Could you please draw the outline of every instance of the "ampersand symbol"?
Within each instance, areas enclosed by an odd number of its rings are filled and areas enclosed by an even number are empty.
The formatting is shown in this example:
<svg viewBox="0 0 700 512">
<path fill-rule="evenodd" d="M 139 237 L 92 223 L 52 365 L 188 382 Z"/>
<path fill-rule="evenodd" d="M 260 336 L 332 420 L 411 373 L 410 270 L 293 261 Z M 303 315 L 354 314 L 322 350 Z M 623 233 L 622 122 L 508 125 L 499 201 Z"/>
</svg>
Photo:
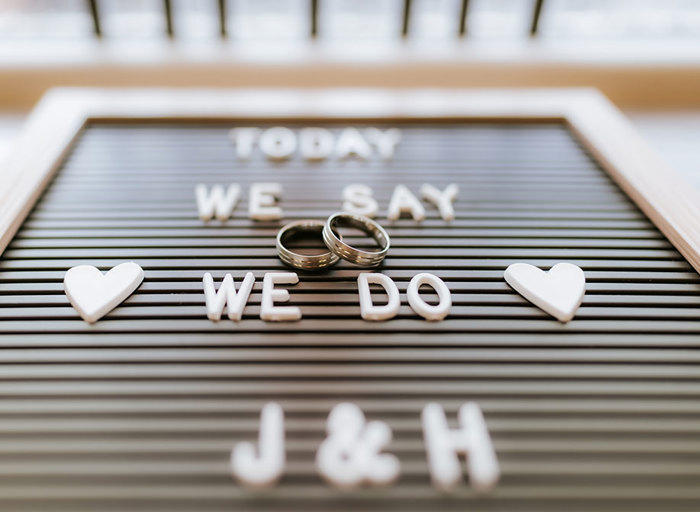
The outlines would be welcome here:
<svg viewBox="0 0 700 512">
<path fill-rule="evenodd" d="M 321 475 L 331 483 L 342 488 L 351 488 L 366 483 L 374 485 L 384 485 L 393 482 L 398 476 L 400 469 L 399 461 L 394 455 L 380 453 L 392 438 L 392 431 L 386 423 L 378 421 L 366 422 L 364 414 L 357 405 L 350 403 L 341 403 L 334 407 L 328 417 L 326 430 L 328 435 L 319 448 L 316 458 L 317 467 Z"/>
</svg>

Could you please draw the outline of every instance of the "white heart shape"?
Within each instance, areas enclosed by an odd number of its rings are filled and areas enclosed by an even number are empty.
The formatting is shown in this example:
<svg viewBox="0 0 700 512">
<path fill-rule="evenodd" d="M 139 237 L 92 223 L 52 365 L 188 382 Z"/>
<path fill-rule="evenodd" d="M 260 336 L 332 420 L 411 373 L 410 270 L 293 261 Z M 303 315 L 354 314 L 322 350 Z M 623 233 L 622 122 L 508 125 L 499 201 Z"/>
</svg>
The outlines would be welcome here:
<svg viewBox="0 0 700 512">
<path fill-rule="evenodd" d="M 547 273 L 532 265 L 524 263 L 516 263 L 511 265 L 505 270 L 504 277 L 508 284 L 525 298 L 562 322 L 567 322 L 571 320 L 582 301 L 585 293 L 585 277 L 581 268 L 571 263 L 557 263 Z"/>
<path fill-rule="evenodd" d="M 121 303 L 136 290 L 143 280 L 144 273 L 141 267 L 133 262 L 127 262 L 115 266 L 105 274 L 95 267 L 90 265 L 82 265 L 71 268 L 66 273 L 64 279 L 64 290 L 70 302 L 84 320 L 90 323 L 94 323 Z"/>
</svg>

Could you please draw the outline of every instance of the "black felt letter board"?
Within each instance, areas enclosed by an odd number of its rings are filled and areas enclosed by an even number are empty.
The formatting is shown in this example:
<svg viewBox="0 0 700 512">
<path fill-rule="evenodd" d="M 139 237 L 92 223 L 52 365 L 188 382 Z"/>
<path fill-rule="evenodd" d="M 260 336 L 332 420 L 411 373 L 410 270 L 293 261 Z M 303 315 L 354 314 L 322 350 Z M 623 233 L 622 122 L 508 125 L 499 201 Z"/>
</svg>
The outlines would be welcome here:
<svg viewBox="0 0 700 512">
<path fill-rule="evenodd" d="M 227 133 L 235 124 L 97 124 L 89 126 L 0 260 L 0 502 L 4 509 L 125 510 L 327 510 L 355 507 L 359 510 L 698 510 L 700 506 L 700 378 L 697 348 L 700 343 L 700 277 L 560 124 L 392 124 L 404 133 L 393 160 L 304 162 L 298 155 L 286 162 L 270 163 L 257 153 L 247 162 L 239 162 Z M 380 270 L 396 281 L 402 294 L 401 313 L 389 322 L 369 323 L 360 319 L 355 266 L 343 263 L 326 273 L 302 273 L 289 302 L 302 308 L 301 322 L 265 323 L 258 318 L 263 273 L 286 269 L 275 254 L 274 237 L 281 224 L 247 219 L 247 190 L 250 182 L 281 182 L 284 220 L 325 217 L 341 208 L 343 187 L 354 182 L 372 186 L 380 207 L 379 219 L 392 237 L 392 249 Z M 461 403 L 475 400 L 483 410 L 502 470 L 502 480 L 490 494 L 477 498 L 466 481 L 449 496 L 431 487 L 420 427 L 420 409 L 431 400 L 442 404 L 452 422 Z M 321 480 L 314 468 L 314 453 L 324 436 L 324 422 L 332 406 L 345 400 L 358 404 L 369 418 L 387 421 L 395 435 L 389 450 L 400 458 L 403 470 L 395 486 L 338 493 Z M 261 406 L 272 399 L 283 405 L 286 416 L 288 470 L 278 486 L 256 494 L 231 479 L 228 454 L 236 441 L 256 439 Z M 587 278 L 585 302 L 572 322 L 563 325 L 520 298 L 502 279 L 504 268 L 518 260 L 546 268 L 564 260 L 581 266 Z M 138 292 L 92 327 L 79 319 L 61 290 L 66 269 L 85 262 L 105 270 L 124 261 L 136 261 L 147 275 Z M 459 185 L 455 222 L 448 223 L 426 202 L 427 220 L 386 222 L 386 208 L 394 185 L 405 184 L 417 195 L 422 183 Z M 239 282 L 248 270 L 258 279 L 241 323 L 207 320 L 202 289 L 202 274 L 211 272 L 218 283 L 227 271 Z M 404 296 L 409 279 L 418 272 L 432 272 L 447 282 L 455 305 L 443 322 L 426 322 L 411 311 Z M 239 183 L 244 195 L 231 220 L 203 222 L 197 218 L 194 186 Z"/>
</svg>

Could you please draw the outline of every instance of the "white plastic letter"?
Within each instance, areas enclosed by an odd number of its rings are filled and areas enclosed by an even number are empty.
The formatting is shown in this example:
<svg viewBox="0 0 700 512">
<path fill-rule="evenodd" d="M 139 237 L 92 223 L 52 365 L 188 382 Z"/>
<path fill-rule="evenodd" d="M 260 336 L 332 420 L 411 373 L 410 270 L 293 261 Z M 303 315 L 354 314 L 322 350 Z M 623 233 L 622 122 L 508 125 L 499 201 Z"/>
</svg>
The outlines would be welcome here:
<svg viewBox="0 0 700 512">
<path fill-rule="evenodd" d="M 276 205 L 277 199 L 281 197 L 282 193 L 282 186 L 278 183 L 254 183 L 250 185 L 249 194 L 249 218 L 260 221 L 281 219 L 283 215 L 282 209 Z"/>
<path fill-rule="evenodd" d="M 261 412 L 258 448 L 257 456 L 254 445 L 249 442 L 239 442 L 231 452 L 231 468 L 233 475 L 246 485 L 259 488 L 270 486 L 276 483 L 283 474 L 285 463 L 285 445 L 284 414 L 282 409 L 277 403 L 271 402 L 265 405 Z"/>
<path fill-rule="evenodd" d="M 324 128 L 312 127 L 302 129 L 299 134 L 300 144 L 300 152 L 305 159 L 315 161 L 325 159 L 333 152 L 334 140 L 332 133 Z"/>
<path fill-rule="evenodd" d="M 245 128 L 235 128 L 230 131 L 229 135 L 236 147 L 236 153 L 238 158 L 244 160 L 250 158 L 254 145 L 258 138 L 260 131 L 258 128 L 247 127 Z"/>
<path fill-rule="evenodd" d="M 378 209 L 378 202 L 372 197 L 373 191 L 369 186 L 361 184 L 352 184 L 347 186 L 343 189 L 342 196 L 344 201 L 341 209 L 346 212 L 372 217 L 376 216 Z"/>
<path fill-rule="evenodd" d="M 398 288 L 391 278 L 381 273 L 360 273 L 358 277 L 358 282 L 361 316 L 364 320 L 377 321 L 387 320 L 395 317 L 399 310 L 400 304 L 400 300 Z M 369 284 L 378 284 L 383 287 L 388 296 L 388 300 L 387 304 L 379 306 L 374 305 L 372 299 Z"/>
<path fill-rule="evenodd" d="M 238 202 L 240 194 L 240 188 L 238 184 L 229 184 L 225 194 L 222 185 L 214 185 L 209 193 L 207 190 L 207 186 L 200 184 L 195 187 L 195 193 L 198 211 L 199 216 L 201 220 L 207 221 L 211 219 L 215 216 L 218 220 L 225 221 L 231 216 Z"/>
<path fill-rule="evenodd" d="M 394 190 L 388 208 L 387 218 L 393 221 L 399 219 L 402 213 L 410 213 L 415 221 L 422 221 L 425 217 L 425 212 L 424 208 L 420 202 L 405 185 L 397 185 Z"/>
<path fill-rule="evenodd" d="M 243 281 L 238 292 L 236 292 L 232 275 L 227 272 L 217 293 L 211 273 L 205 273 L 203 279 L 204 290 L 207 313 L 207 317 L 212 321 L 216 321 L 220 320 L 225 305 L 228 305 L 228 318 L 234 321 L 241 321 L 243 311 L 247 302 L 255 280 L 254 276 L 252 272 L 248 272 Z"/>
<path fill-rule="evenodd" d="M 461 479 L 461 470 L 458 454 L 466 454 L 468 471 L 471 485 L 479 492 L 487 491 L 497 483 L 500 475 L 498 462 L 489 433 L 480 408 L 476 403 L 469 402 L 462 405 L 458 413 L 459 429 L 450 430 L 442 406 L 436 403 L 427 403 L 422 412 L 422 426 L 431 478 L 435 486 L 444 490 L 451 490 Z"/>
<path fill-rule="evenodd" d="M 275 306 L 274 302 L 285 302 L 289 300 L 289 292 L 285 289 L 275 289 L 274 284 L 296 284 L 299 280 L 297 274 L 292 272 L 284 272 L 280 273 L 267 273 L 264 275 L 260 313 L 260 319 L 267 321 L 296 321 L 302 318 L 301 310 L 297 307 L 287 306 L 283 307 Z"/>
<path fill-rule="evenodd" d="M 350 403 L 341 403 L 334 407 L 328 417 L 326 429 L 328 436 L 319 447 L 316 457 L 316 465 L 321 475 L 332 484 L 340 488 L 349 489 L 365 483 L 373 485 L 386 485 L 397 479 L 400 469 L 400 463 L 393 454 L 380 453 L 392 438 L 392 431 L 386 423 L 378 421 L 366 422 L 363 412 L 357 405 Z"/>
<path fill-rule="evenodd" d="M 407 289 L 407 297 L 409 304 L 415 312 L 430 321 L 438 321 L 443 319 L 449 314 L 452 304 L 450 291 L 442 280 L 433 274 L 425 273 L 419 273 L 412 278 Z M 424 284 L 430 285 L 437 293 L 439 298 L 439 303 L 436 305 L 431 305 L 427 303 L 420 297 L 419 292 L 420 286 Z"/>
<path fill-rule="evenodd" d="M 284 160 L 290 157 L 296 148 L 296 137 L 293 131 L 285 127 L 273 127 L 264 131 L 260 138 L 259 144 L 262 151 L 269 159 L 276 160 Z"/>
<path fill-rule="evenodd" d="M 347 158 L 351 156 L 356 156 L 363 159 L 370 158 L 372 150 L 370 146 L 358 130 L 355 128 L 349 127 L 351 128 L 345 128 L 340 134 L 336 143 L 336 153 L 339 158 Z"/>
<path fill-rule="evenodd" d="M 365 130 L 365 135 L 369 141 L 375 145 L 381 158 L 386 159 L 391 159 L 394 154 L 396 146 L 401 139 L 401 130 L 394 128 L 383 131 L 374 127 L 371 127 Z"/>
<path fill-rule="evenodd" d="M 443 220 L 447 221 L 451 221 L 455 219 L 454 209 L 452 204 L 456 199 L 458 192 L 458 186 L 455 184 L 450 184 L 443 192 L 429 184 L 424 184 L 421 188 L 421 194 L 424 199 L 429 201 L 437 207 Z"/>
</svg>

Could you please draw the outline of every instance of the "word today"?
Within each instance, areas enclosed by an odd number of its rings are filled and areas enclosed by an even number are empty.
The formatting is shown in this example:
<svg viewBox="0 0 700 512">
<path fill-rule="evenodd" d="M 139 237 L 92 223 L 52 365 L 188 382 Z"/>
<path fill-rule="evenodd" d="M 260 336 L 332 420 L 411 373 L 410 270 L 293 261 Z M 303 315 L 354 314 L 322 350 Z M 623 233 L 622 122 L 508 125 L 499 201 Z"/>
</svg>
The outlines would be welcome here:
<svg viewBox="0 0 700 512">
<path fill-rule="evenodd" d="M 298 152 L 301 157 L 309 161 L 320 161 L 332 157 L 343 159 L 351 158 L 368 159 L 375 155 L 385 160 L 393 157 L 397 145 L 401 139 L 401 132 L 397 129 L 382 130 L 372 127 L 362 130 L 352 127 L 343 128 L 337 134 L 325 128 L 317 127 L 308 127 L 295 131 L 286 127 L 277 126 L 265 129 L 250 127 L 234 128 L 228 133 L 236 148 L 237 159 L 248 160 L 256 147 L 270 160 L 287 160 Z"/>
</svg>

